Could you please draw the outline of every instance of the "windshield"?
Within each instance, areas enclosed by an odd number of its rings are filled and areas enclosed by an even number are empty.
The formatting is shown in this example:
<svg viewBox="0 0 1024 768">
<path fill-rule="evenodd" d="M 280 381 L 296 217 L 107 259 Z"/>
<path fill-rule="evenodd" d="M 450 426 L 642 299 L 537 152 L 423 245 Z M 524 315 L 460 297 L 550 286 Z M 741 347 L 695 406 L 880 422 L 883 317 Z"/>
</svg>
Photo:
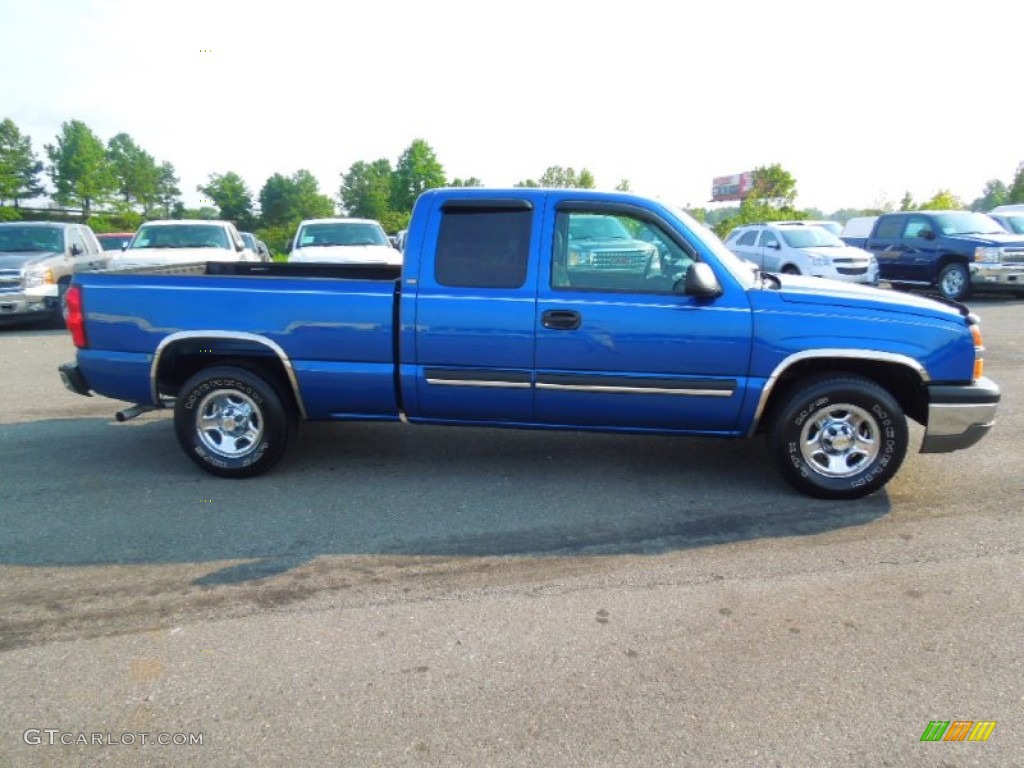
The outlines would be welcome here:
<svg viewBox="0 0 1024 768">
<path fill-rule="evenodd" d="M 123 245 L 129 243 L 134 235 L 128 234 L 120 235 L 102 234 L 97 236 L 101 246 L 104 251 L 117 251 L 121 250 Z"/>
<path fill-rule="evenodd" d="M 1018 234 L 1024 234 L 1024 214 L 1019 215 L 1003 215 L 1001 219 L 1004 227 L 1010 232 Z"/>
<path fill-rule="evenodd" d="M 787 228 L 779 227 L 778 232 L 789 247 L 794 248 L 819 247 L 841 247 L 845 244 L 830 232 L 817 226 L 807 226 L 798 228 Z"/>
<path fill-rule="evenodd" d="M 326 222 L 306 225 L 300 230 L 297 242 L 298 247 L 334 246 L 355 246 L 374 245 L 391 246 L 386 236 L 379 224 L 368 222 Z"/>
<path fill-rule="evenodd" d="M 17 225 L 5 225 L 0 227 L 0 252 L 49 252 L 58 253 L 64 251 L 63 229 L 56 227 L 44 227 Z"/>
<path fill-rule="evenodd" d="M 569 237 L 573 240 L 600 239 L 631 239 L 630 235 L 623 225 L 617 218 L 610 216 L 588 215 L 576 215 L 570 220 Z"/>
<path fill-rule="evenodd" d="M 749 263 L 734 254 L 726 248 L 712 230 L 699 223 L 683 210 L 674 206 L 666 206 L 685 226 L 693 238 L 697 240 L 714 255 L 716 259 L 744 288 L 749 289 L 756 284 L 757 278 Z"/>
<path fill-rule="evenodd" d="M 195 224 L 142 226 L 132 242 L 129 249 L 156 248 L 216 248 L 232 250 L 224 226 Z"/>
<path fill-rule="evenodd" d="M 934 217 L 938 227 L 943 235 L 997 234 L 1002 234 L 1003 230 L 997 223 L 985 214 L 977 213 L 963 212 L 957 213 L 938 214 Z"/>
</svg>

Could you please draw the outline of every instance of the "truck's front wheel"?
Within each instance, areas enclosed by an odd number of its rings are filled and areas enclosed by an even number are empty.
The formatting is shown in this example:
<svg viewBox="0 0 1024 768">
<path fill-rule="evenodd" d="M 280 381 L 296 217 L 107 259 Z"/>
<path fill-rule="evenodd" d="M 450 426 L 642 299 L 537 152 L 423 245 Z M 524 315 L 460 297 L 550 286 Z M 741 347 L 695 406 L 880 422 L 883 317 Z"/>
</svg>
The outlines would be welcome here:
<svg viewBox="0 0 1024 768">
<path fill-rule="evenodd" d="M 250 477 L 267 471 L 281 458 L 287 445 L 293 421 L 274 388 L 260 376 L 241 368 L 221 366 L 199 371 L 183 385 L 175 404 L 175 429 L 179 441 L 188 456 L 201 468 L 215 475 L 232 478 Z"/>
<path fill-rule="evenodd" d="M 819 498 L 838 499 L 860 498 L 881 489 L 897 472 L 906 454 L 910 437 L 905 416 L 899 404 L 887 391 L 868 379 L 853 375 L 832 375 L 813 378 L 799 385 L 786 399 L 776 414 L 770 438 L 780 472 L 787 481 L 800 491 Z"/>
<path fill-rule="evenodd" d="M 963 301 L 969 298 L 971 293 L 971 285 L 970 276 L 967 268 L 963 263 L 953 262 L 946 265 L 941 269 L 937 280 L 940 293 L 946 298 L 957 301 Z"/>
</svg>

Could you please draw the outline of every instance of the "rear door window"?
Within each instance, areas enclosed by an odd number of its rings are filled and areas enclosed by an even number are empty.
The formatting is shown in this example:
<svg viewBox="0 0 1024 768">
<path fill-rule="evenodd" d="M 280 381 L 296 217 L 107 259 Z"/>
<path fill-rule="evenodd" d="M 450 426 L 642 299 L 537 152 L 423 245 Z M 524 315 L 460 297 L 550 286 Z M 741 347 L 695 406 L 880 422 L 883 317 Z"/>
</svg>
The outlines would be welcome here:
<svg viewBox="0 0 1024 768">
<path fill-rule="evenodd" d="M 532 210 L 520 209 L 453 208 L 443 211 L 435 258 L 435 276 L 438 284 L 452 287 L 515 288 L 523 286 L 526 278 L 530 246 Z"/>
</svg>

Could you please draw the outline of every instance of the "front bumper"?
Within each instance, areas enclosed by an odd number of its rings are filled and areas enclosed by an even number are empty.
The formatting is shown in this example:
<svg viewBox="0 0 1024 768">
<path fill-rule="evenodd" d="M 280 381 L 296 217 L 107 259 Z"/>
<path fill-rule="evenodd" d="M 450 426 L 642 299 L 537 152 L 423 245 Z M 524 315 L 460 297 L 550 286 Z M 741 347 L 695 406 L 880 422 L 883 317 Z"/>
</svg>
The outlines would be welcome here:
<svg viewBox="0 0 1024 768">
<path fill-rule="evenodd" d="M 1001 264 L 973 263 L 970 267 L 971 280 L 973 288 L 1006 289 L 1024 291 L 1024 265 L 1016 264 L 1005 265 Z"/>
<path fill-rule="evenodd" d="M 87 396 L 93 396 L 83 374 L 75 363 L 64 363 L 58 369 L 64 386 L 70 391 L 77 394 Z"/>
<path fill-rule="evenodd" d="M 21 291 L 0 293 L 0 323 L 6 318 L 23 319 L 34 317 L 42 318 L 59 309 L 55 285 L 53 291 L 27 290 Z"/>
<path fill-rule="evenodd" d="M 970 447 L 982 439 L 993 426 L 1000 397 L 999 387 L 988 378 L 983 378 L 970 385 L 934 385 L 929 387 L 928 421 L 925 435 L 920 453 L 943 453 Z"/>
</svg>

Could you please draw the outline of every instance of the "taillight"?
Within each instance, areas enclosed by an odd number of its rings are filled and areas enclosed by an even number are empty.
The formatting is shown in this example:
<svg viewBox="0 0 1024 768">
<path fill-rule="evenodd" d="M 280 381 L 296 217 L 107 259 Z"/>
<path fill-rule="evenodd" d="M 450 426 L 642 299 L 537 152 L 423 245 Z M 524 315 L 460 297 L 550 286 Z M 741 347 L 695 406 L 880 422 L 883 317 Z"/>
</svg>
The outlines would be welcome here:
<svg viewBox="0 0 1024 768">
<path fill-rule="evenodd" d="M 63 315 L 74 344 L 78 348 L 87 348 L 87 343 L 85 331 L 82 292 L 81 286 L 71 285 L 64 295 Z"/>
</svg>

